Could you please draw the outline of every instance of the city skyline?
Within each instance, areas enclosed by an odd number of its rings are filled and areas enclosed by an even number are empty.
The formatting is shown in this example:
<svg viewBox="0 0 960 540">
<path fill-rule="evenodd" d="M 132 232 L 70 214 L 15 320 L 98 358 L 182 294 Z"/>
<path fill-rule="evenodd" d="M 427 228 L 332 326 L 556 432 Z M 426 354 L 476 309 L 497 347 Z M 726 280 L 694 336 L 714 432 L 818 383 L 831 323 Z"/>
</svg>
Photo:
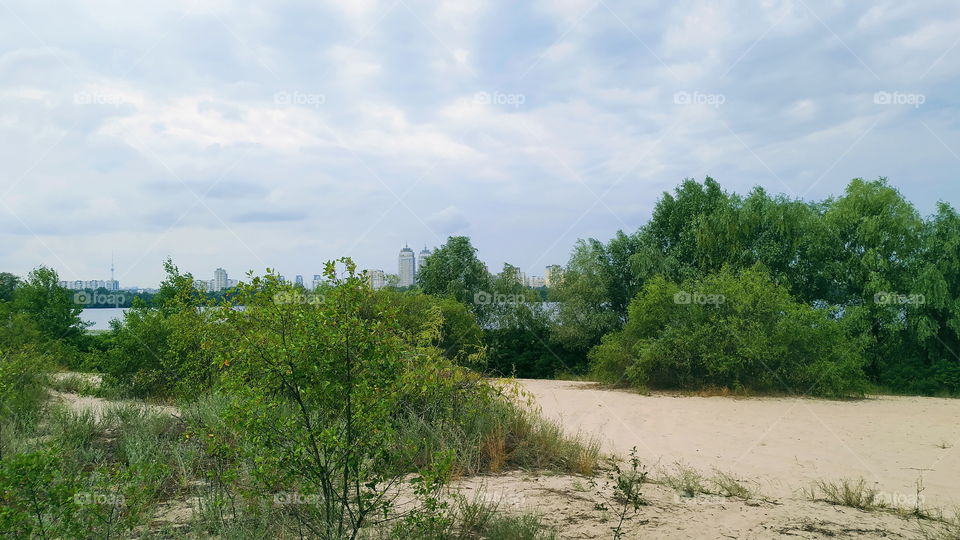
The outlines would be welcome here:
<svg viewBox="0 0 960 540">
<path fill-rule="evenodd" d="M 108 290 L 153 289 L 159 287 L 160 283 L 143 285 L 139 284 L 122 285 L 116 280 L 63 280 L 60 275 L 60 285 L 68 289 L 89 289 L 104 288 Z M 203 285 L 206 291 L 220 291 L 231 287 L 243 279 L 229 279 L 229 272 L 220 266 L 213 270 L 212 279 L 205 279 L 203 275 L 183 269 L 181 271 L 192 275 L 198 286 Z M 550 268 L 560 268 L 561 265 L 544 265 L 542 276 L 523 272 L 518 265 L 512 265 L 518 273 L 518 282 L 531 287 L 549 286 Z M 417 253 L 407 245 L 400 250 L 401 257 L 405 252 L 415 254 L 409 260 L 413 261 L 412 278 L 411 283 L 397 285 L 400 286 L 412 285 L 424 262 L 435 251 L 426 246 Z M 400 267 L 396 273 L 386 271 L 381 268 L 367 267 L 362 270 L 377 273 L 370 281 L 375 289 L 387 285 L 387 276 L 401 277 Z M 309 289 L 314 289 L 325 280 L 322 274 L 312 274 L 312 279 L 309 284 Z M 293 283 L 301 286 L 308 287 L 303 274 L 295 274 Z M 498 274 L 501 270 L 487 267 L 492 276 Z M 273 268 L 274 272 L 283 280 L 285 275 Z M 114 266 L 111 262 L 111 273 Z"/>
</svg>

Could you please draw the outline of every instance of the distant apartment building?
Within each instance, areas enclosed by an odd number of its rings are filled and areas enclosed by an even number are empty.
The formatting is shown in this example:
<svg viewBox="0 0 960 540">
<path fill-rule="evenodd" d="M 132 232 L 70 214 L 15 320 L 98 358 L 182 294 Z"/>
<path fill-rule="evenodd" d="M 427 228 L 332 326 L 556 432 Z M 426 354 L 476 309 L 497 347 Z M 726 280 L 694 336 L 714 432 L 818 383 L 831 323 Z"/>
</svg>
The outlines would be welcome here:
<svg viewBox="0 0 960 540">
<path fill-rule="evenodd" d="M 368 282 L 372 289 L 377 290 L 381 289 L 386 286 L 387 280 L 386 274 L 383 270 L 377 269 L 370 269 L 366 270 Z"/>
<path fill-rule="evenodd" d="M 305 286 L 304 285 L 304 281 L 303 276 L 298 274 L 299 275 L 295 275 L 295 284 L 301 287 Z"/>
<path fill-rule="evenodd" d="M 214 278 L 212 281 L 212 290 L 217 291 L 221 291 L 226 290 L 229 286 L 229 281 L 227 272 L 222 268 L 217 268 L 214 272 Z"/>
<path fill-rule="evenodd" d="M 562 267 L 559 265 L 551 265 L 546 267 L 544 281 L 546 287 L 553 287 L 557 286 L 562 278 Z"/>
<path fill-rule="evenodd" d="M 514 274 L 513 279 L 519 284 L 523 285 L 527 285 L 527 278 L 525 273 L 521 271 L 520 267 L 511 267 Z"/>
<path fill-rule="evenodd" d="M 525 285 L 532 288 L 540 288 L 545 286 L 545 281 L 544 277 L 538 276 L 528 276 Z"/>
<path fill-rule="evenodd" d="M 105 289 L 111 291 L 119 290 L 119 282 L 115 280 L 75 280 L 73 281 L 59 281 L 58 285 L 64 288 L 73 290 L 94 289 Z"/>
<path fill-rule="evenodd" d="M 399 269 L 399 279 L 398 286 L 403 287 L 411 286 L 415 283 L 416 269 L 416 261 L 414 251 L 407 246 L 400 250 L 398 259 Z"/>
<path fill-rule="evenodd" d="M 212 292 L 213 290 L 214 284 L 213 280 L 208 280 L 194 279 L 193 284 L 196 289 L 202 292 Z"/>
<path fill-rule="evenodd" d="M 424 245 L 424 249 L 419 252 L 416 259 L 416 264 L 415 268 L 417 273 L 418 273 L 422 270 L 427 259 L 432 255 L 432 251 L 425 246 Z"/>
<path fill-rule="evenodd" d="M 323 284 L 324 280 L 322 275 L 317 274 L 313 275 L 313 276 L 311 289 L 315 290 L 321 286 Z"/>
</svg>

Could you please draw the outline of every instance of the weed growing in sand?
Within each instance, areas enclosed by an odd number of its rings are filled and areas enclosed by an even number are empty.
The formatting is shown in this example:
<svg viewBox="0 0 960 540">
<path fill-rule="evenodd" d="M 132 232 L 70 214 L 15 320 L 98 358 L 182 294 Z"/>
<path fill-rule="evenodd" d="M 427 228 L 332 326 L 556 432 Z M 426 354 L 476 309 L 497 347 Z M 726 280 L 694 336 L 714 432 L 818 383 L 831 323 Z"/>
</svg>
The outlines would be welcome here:
<svg viewBox="0 0 960 540">
<path fill-rule="evenodd" d="M 832 482 L 828 481 L 818 481 L 805 493 L 811 500 L 827 502 L 831 504 L 850 507 L 865 510 L 872 510 L 885 507 L 883 503 L 878 497 L 880 491 L 866 485 L 864 480 L 861 478 L 855 481 L 846 479 Z"/>
<path fill-rule="evenodd" d="M 51 388 L 60 392 L 76 394 L 84 396 L 100 396 L 100 386 L 99 381 L 87 374 L 73 373 L 68 373 L 57 376 L 50 377 L 49 383 Z"/>
<path fill-rule="evenodd" d="M 499 501 L 492 501 L 481 489 L 471 500 L 461 495 L 454 495 L 452 503 L 443 503 L 443 519 L 435 520 L 418 520 L 414 527 L 408 522 L 389 531 L 389 535 L 384 537 L 414 540 L 463 540 L 479 538 L 491 540 L 552 540 L 556 538 L 556 533 L 542 522 L 540 516 L 533 514 L 504 512 Z"/>
<path fill-rule="evenodd" d="M 935 444 L 936 447 L 940 449 L 945 449 L 943 450 L 949 449 L 953 447 L 953 444 L 949 443 L 945 440 L 941 440 L 939 443 Z"/>
<path fill-rule="evenodd" d="M 709 480 L 718 488 L 718 494 L 726 497 L 730 497 L 742 499 L 750 499 L 753 495 L 752 491 L 747 487 L 741 481 L 730 474 L 719 471 L 715 471 L 714 476 Z"/>
<path fill-rule="evenodd" d="M 701 473 L 692 468 L 676 462 L 676 473 L 672 474 L 665 471 L 661 471 L 662 481 L 681 495 L 685 497 L 694 497 L 700 494 L 709 494 L 712 492 L 705 486 L 705 481 Z"/>
<path fill-rule="evenodd" d="M 616 507 L 615 515 L 618 520 L 616 526 L 611 527 L 615 540 L 619 540 L 624 537 L 623 526 L 628 513 L 636 514 L 640 507 L 649 504 L 641 494 L 642 485 L 647 481 L 648 473 L 642 466 L 637 455 L 637 450 L 634 446 L 629 453 L 629 468 L 625 469 L 618 462 L 613 461 L 612 470 L 607 476 L 607 480 L 602 489 L 597 489 L 597 493 L 603 501 L 595 506 L 597 510 L 606 511 Z M 597 488 L 597 482 L 591 478 L 590 483 L 592 487 Z M 612 495 L 607 494 L 612 487 Z"/>
<path fill-rule="evenodd" d="M 928 512 L 926 516 L 928 521 L 918 521 L 919 533 L 924 540 L 960 540 L 960 506 L 954 509 L 952 518 L 945 518 L 942 509 L 938 511 L 935 517 Z"/>
</svg>

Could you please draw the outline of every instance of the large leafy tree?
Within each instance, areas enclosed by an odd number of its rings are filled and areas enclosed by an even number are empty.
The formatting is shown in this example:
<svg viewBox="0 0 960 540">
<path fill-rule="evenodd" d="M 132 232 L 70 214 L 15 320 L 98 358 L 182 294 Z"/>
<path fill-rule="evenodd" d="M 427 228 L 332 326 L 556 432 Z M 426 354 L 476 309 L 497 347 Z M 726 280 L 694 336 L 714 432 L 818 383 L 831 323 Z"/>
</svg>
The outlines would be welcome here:
<svg viewBox="0 0 960 540">
<path fill-rule="evenodd" d="M 557 341 L 569 349 L 579 351 L 583 354 L 605 334 L 619 329 L 625 320 L 631 282 L 627 277 L 630 273 L 630 254 L 627 250 L 632 243 L 624 233 L 619 232 L 611 244 L 616 244 L 617 258 L 611 255 L 612 247 L 594 239 L 578 241 L 564 270 L 561 284 L 552 291 L 551 299 L 558 302 L 557 323 L 554 334 Z"/>
<path fill-rule="evenodd" d="M 76 302 L 70 292 L 59 285 L 59 279 L 55 270 L 41 266 L 30 272 L 26 280 L 15 289 L 13 304 L 15 310 L 28 316 L 32 319 L 43 336 L 52 340 L 62 340 L 67 343 L 76 344 L 82 340 L 85 325 L 81 320 L 82 305 Z"/>
<path fill-rule="evenodd" d="M 433 344 L 443 356 L 460 365 L 476 365 L 482 363 L 484 350 L 483 343 L 483 334 L 474 314 L 464 305 L 451 298 L 439 298 L 416 291 L 400 291 L 390 288 L 385 288 L 375 292 L 373 297 L 380 309 L 385 311 L 388 307 L 395 311 L 396 321 L 402 331 L 411 342 L 432 328 L 431 323 L 439 314 L 442 320 L 439 334 L 433 337 Z"/>
<path fill-rule="evenodd" d="M 13 274 L 6 272 L 0 272 L 0 302 L 7 302 L 13 300 L 15 290 L 20 281 L 19 277 Z"/>
<path fill-rule="evenodd" d="M 553 331 L 555 310 L 553 303 L 543 302 L 538 291 L 525 287 L 517 278 L 517 268 L 505 263 L 503 270 L 494 278 L 493 293 L 489 298 L 491 317 L 485 335 L 488 347 L 487 364 L 490 372 L 502 375 L 515 375 L 523 377 L 550 377 L 560 372 L 580 371 L 582 365 L 581 356 L 573 355 L 560 343 L 554 339 Z"/>
<path fill-rule="evenodd" d="M 450 297 L 472 308 L 482 323 L 487 319 L 487 311 L 483 305 L 475 302 L 476 295 L 490 292 L 492 288 L 492 280 L 486 265 L 478 258 L 469 238 L 464 236 L 452 236 L 428 258 L 423 266 L 418 272 L 417 283 L 423 292 L 440 297 Z"/>
<path fill-rule="evenodd" d="M 940 203 L 936 214 L 925 222 L 919 247 L 917 269 L 908 295 L 888 298 L 897 318 L 904 321 L 905 333 L 897 353 L 883 358 L 883 382 L 893 388 L 911 392 L 960 394 L 960 214 L 948 204 Z"/>
<path fill-rule="evenodd" d="M 829 202 L 823 217 L 829 234 L 825 241 L 828 249 L 820 263 L 831 281 L 832 295 L 827 302 L 844 305 L 846 317 L 871 339 L 867 351 L 867 372 L 875 382 L 883 380 L 883 365 L 888 357 L 899 353 L 907 323 L 900 306 L 893 303 L 876 301 L 885 295 L 911 295 L 916 274 L 923 222 L 915 208 L 883 179 L 872 181 L 853 179 L 842 197 Z"/>
</svg>

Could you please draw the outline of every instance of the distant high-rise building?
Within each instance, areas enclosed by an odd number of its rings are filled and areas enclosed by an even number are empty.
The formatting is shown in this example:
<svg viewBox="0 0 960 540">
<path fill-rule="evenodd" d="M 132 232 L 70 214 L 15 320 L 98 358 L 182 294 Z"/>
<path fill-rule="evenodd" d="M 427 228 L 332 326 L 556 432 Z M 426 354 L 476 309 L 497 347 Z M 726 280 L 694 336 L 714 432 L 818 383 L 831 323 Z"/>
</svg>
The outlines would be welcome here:
<svg viewBox="0 0 960 540">
<path fill-rule="evenodd" d="M 386 275 L 384 271 L 379 269 L 369 269 L 366 270 L 368 282 L 372 289 L 377 290 L 381 289 L 386 286 Z"/>
<path fill-rule="evenodd" d="M 528 276 L 527 279 L 526 286 L 533 288 L 540 288 L 545 286 L 545 281 L 543 277 L 539 276 Z"/>
<path fill-rule="evenodd" d="M 202 292 L 212 292 L 214 289 L 214 280 L 200 280 L 196 279 L 194 282 L 194 287 L 198 290 Z"/>
<path fill-rule="evenodd" d="M 547 288 L 557 286 L 562 278 L 562 267 L 559 265 L 551 265 L 546 267 L 544 279 L 544 283 Z"/>
<path fill-rule="evenodd" d="M 214 277 L 212 287 L 214 291 L 220 291 L 228 289 L 228 275 L 226 271 L 222 268 L 217 268 L 214 273 Z"/>
<path fill-rule="evenodd" d="M 315 290 L 319 287 L 320 287 L 324 280 L 322 275 L 319 275 L 315 274 L 314 276 L 313 274 L 312 285 L 312 289 Z"/>
<path fill-rule="evenodd" d="M 407 246 L 400 250 L 398 261 L 399 263 L 399 281 L 398 286 L 403 287 L 411 286 L 415 283 L 416 269 L 416 263 L 414 251 Z"/>
<path fill-rule="evenodd" d="M 425 246 L 424 245 L 424 249 L 419 252 L 416 259 L 416 270 L 418 274 L 424 267 L 424 264 L 428 258 L 432 255 L 432 251 Z"/>
<path fill-rule="evenodd" d="M 295 276 L 295 284 L 299 286 L 303 287 L 304 283 L 303 276 L 299 274 Z"/>
</svg>

